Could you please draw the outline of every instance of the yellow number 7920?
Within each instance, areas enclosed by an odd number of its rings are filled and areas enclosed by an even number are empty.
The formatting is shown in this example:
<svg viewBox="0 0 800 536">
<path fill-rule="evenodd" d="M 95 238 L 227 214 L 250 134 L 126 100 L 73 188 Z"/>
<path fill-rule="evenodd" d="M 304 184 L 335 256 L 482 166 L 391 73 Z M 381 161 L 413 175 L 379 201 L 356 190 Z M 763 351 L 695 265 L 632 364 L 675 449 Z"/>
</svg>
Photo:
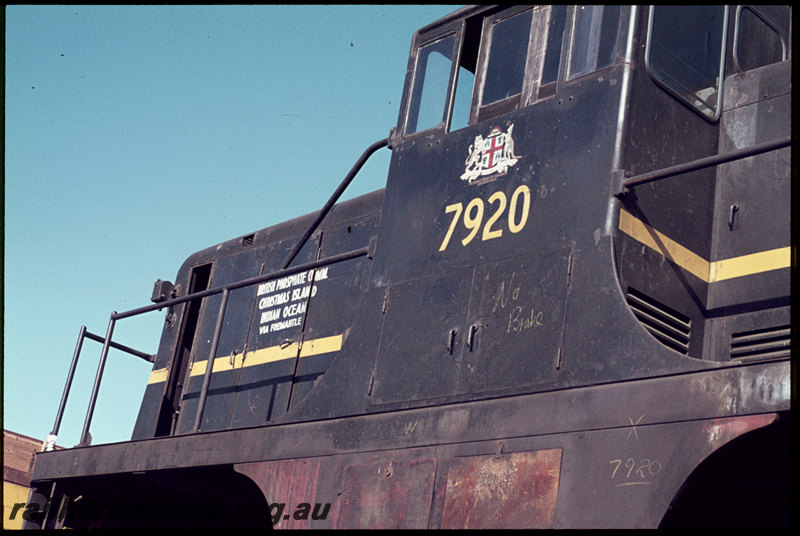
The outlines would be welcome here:
<svg viewBox="0 0 800 536">
<path fill-rule="evenodd" d="M 514 191 L 508 204 L 506 196 L 502 191 L 494 192 L 488 199 L 489 205 L 498 204 L 483 226 L 481 240 L 485 241 L 502 236 L 503 230 L 502 226 L 494 228 L 497 221 L 503 214 L 507 206 L 509 207 L 508 216 L 508 230 L 513 233 L 518 233 L 525 227 L 530 211 L 530 188 L 525 185 L 521 185 Z M 464 247 L 474 239 L 480 230 L 483 220 L 485 204 L 482 198 L 474 198 L 467 205 L 465 210 L 462 203 L 451 204 L 445 207 L 445 214 L 454 213 L 447 232 L 440 246 L 439 251 L 445 251 L 463 213 L 463 224 L 469 233 L 460 241 Z M 520 198 L 522 204 L 519 208 Z"/>
</svg>

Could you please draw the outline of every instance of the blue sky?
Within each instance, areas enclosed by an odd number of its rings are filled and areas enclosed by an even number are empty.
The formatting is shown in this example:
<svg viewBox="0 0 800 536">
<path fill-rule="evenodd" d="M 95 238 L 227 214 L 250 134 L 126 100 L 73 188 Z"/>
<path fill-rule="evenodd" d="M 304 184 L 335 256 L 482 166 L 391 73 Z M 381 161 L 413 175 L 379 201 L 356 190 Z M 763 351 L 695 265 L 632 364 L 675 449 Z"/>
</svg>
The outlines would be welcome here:
<svg viewBox="0 0 800 536">
<path fill-rule="evenodd" d="M 193 252 L 320 208 L 365 148 L 387 135 L 396 122 L 413 31 L 449 13 L 459 6 L 6 6 L 3 299 L 3 428 L 44 440 L 51 430 L 80 327 L 104 336 L 110 314 L 148 305 L 155 279 L 174 280 L 179 265 Z M 129 439 L 152 365 L 133 356 L 111 351 L 91 429 L 95 444 Z M 78 442 L 102 345 L 86 341 L 58 439 L 59 445 L 72 446 Z M 157 348 L 164 313 L 153 313 L 118 322 L 113 339 L 152 354 Z M 372 157 L 343 198 L 347 199 L 384 186 L 390 151 L 384 148 Z"/>
</svg>

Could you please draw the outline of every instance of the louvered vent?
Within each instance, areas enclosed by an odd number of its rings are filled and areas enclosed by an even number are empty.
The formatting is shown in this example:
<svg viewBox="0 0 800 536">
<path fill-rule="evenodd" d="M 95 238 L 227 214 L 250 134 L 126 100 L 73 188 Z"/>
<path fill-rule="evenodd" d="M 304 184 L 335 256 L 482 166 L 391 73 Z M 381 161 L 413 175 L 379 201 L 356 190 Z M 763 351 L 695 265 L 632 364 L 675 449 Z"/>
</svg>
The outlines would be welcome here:
<svg viewBox="0 0 800 536">
<path fill-rule="evenodd" d="M 250 234 L 241 238 L 241 245 L 244 247 L 248 247 L 254 244 L 254 234 Z"/>
<path fill-rule="evenodd" d="M 789 325 L 775 327 L 731 334 L 731 359 L 746 361 L 768 359 L 786 357 L 790 357 L 791 351 L 791 334 Z"/>
<path fill-rule="evenodd" d="M 660 342 L 670 348 L 682 354 L 687 355 L 688 351 L 691 332 L 691 322 L 690 318 L 672 309 L 652 298 L 634 289 L 629 287 L 626 298 L 628 304 L 641 324 Z"/>
</svg>

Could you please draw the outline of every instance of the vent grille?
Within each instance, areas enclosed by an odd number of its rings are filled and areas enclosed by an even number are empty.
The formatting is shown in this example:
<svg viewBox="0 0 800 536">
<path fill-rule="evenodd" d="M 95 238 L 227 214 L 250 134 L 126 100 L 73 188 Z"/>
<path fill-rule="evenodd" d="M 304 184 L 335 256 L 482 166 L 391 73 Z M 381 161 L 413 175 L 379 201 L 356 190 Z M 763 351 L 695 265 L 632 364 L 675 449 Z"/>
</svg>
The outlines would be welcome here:
<svg viewBox="0 0 800 536">
<path fill-rule="evenodd" d="M 691 322 L 690 318 L 672 309 L 652 298 L 634 289 L 629 287 L 626 297 L 627 302 L 637 319 L 655 338 L 668 347 L 684 355 L 688 354 L 691 331 Z"/>
<path fill-rule="evenodd" d="M 244 247 L 248 247 L 253 245 L 254 241 L 254 234 L 250 234 L 241 238 L 241 245 Z"/>
<path fill-rule="evenodd" d="M 774 327 L 731 334 L 731 359 L 745 361 L 790 357 L 791 353 L 791 333 L 789 325 Z"/>
</svg>

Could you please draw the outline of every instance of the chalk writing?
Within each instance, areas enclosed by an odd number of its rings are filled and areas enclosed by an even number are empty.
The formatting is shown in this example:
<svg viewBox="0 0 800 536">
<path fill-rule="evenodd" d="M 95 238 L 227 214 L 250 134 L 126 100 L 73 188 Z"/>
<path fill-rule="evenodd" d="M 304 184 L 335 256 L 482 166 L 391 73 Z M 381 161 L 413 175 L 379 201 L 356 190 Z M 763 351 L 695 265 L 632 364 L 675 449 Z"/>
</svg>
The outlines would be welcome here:
<svg viewBox="0 0 800 536">
<path fill-rule="evenodd" d="M 505 308 L 510 298 L 515 301 L 519 298 L 520 286 L 512 287 L 515 275 L 515 272 L 513 272 L 507 286 L 505 280 L 501 281 L 495 300 L 495 304 L 491 312 L 496 313 L 498 306 Z"/>
<path fill-rule="evenodd" d="M 640 423 L 644 416 L 643 413 L 634 423 L 633 419 L 629 417 L 629 421 L 631 426 L 631 428 L 626 438 L 626 442 L 632 435 L 637 440 L 639 439 L 637 430 L 636 426 Z"/>
<path fill-rule="evenodd" d="M 611 475 L 611 480 L 615 482 L 615 486 L 619 487 L 633 485 L 645 485 L 650 483 L 652 477 L 658 474 L 662 471 L 663 467 L 662 463 L 656 459 L 642 458 L 638 460 L 630 457 L 624 460 L 620 459 L 609 460 L 609 463 L 613 468 Z"/>
<path fill-rule="evenodd" d="M 406 435 L 413 433 L 417 426 L 418 422 L 418 420 L 412 420 L 414 421 L 409 421 L 405 422 L 404 427 L 404 431 Z"/>
<path fill-rule="evenodd" d="M 528 305 L 517 303 L 520 297 L 521 289 L 520 285 L 514 285 L 514 279 L 517 273 L 513 272 L 508 281 L 502 280 L 495 296 L 492 311 L 493 315 L 497 313 L 498 309 L 502 310 L 508 308 L 506 333 L 519 333 L 532 328 L 544 325 L 544 312 Z"/>
<path fill-rule="evenodd" d="M 509 314 L 507 333 L 514 332 L 519 333 L 530 328 L 545 325 L 542 321 L 543 317 L 543 311 L 536 311 L 532 308 L 530 308 L 530 314 L 526 313 L 523 317 L 523 306 L 516 306 Z"/>
</svg>

